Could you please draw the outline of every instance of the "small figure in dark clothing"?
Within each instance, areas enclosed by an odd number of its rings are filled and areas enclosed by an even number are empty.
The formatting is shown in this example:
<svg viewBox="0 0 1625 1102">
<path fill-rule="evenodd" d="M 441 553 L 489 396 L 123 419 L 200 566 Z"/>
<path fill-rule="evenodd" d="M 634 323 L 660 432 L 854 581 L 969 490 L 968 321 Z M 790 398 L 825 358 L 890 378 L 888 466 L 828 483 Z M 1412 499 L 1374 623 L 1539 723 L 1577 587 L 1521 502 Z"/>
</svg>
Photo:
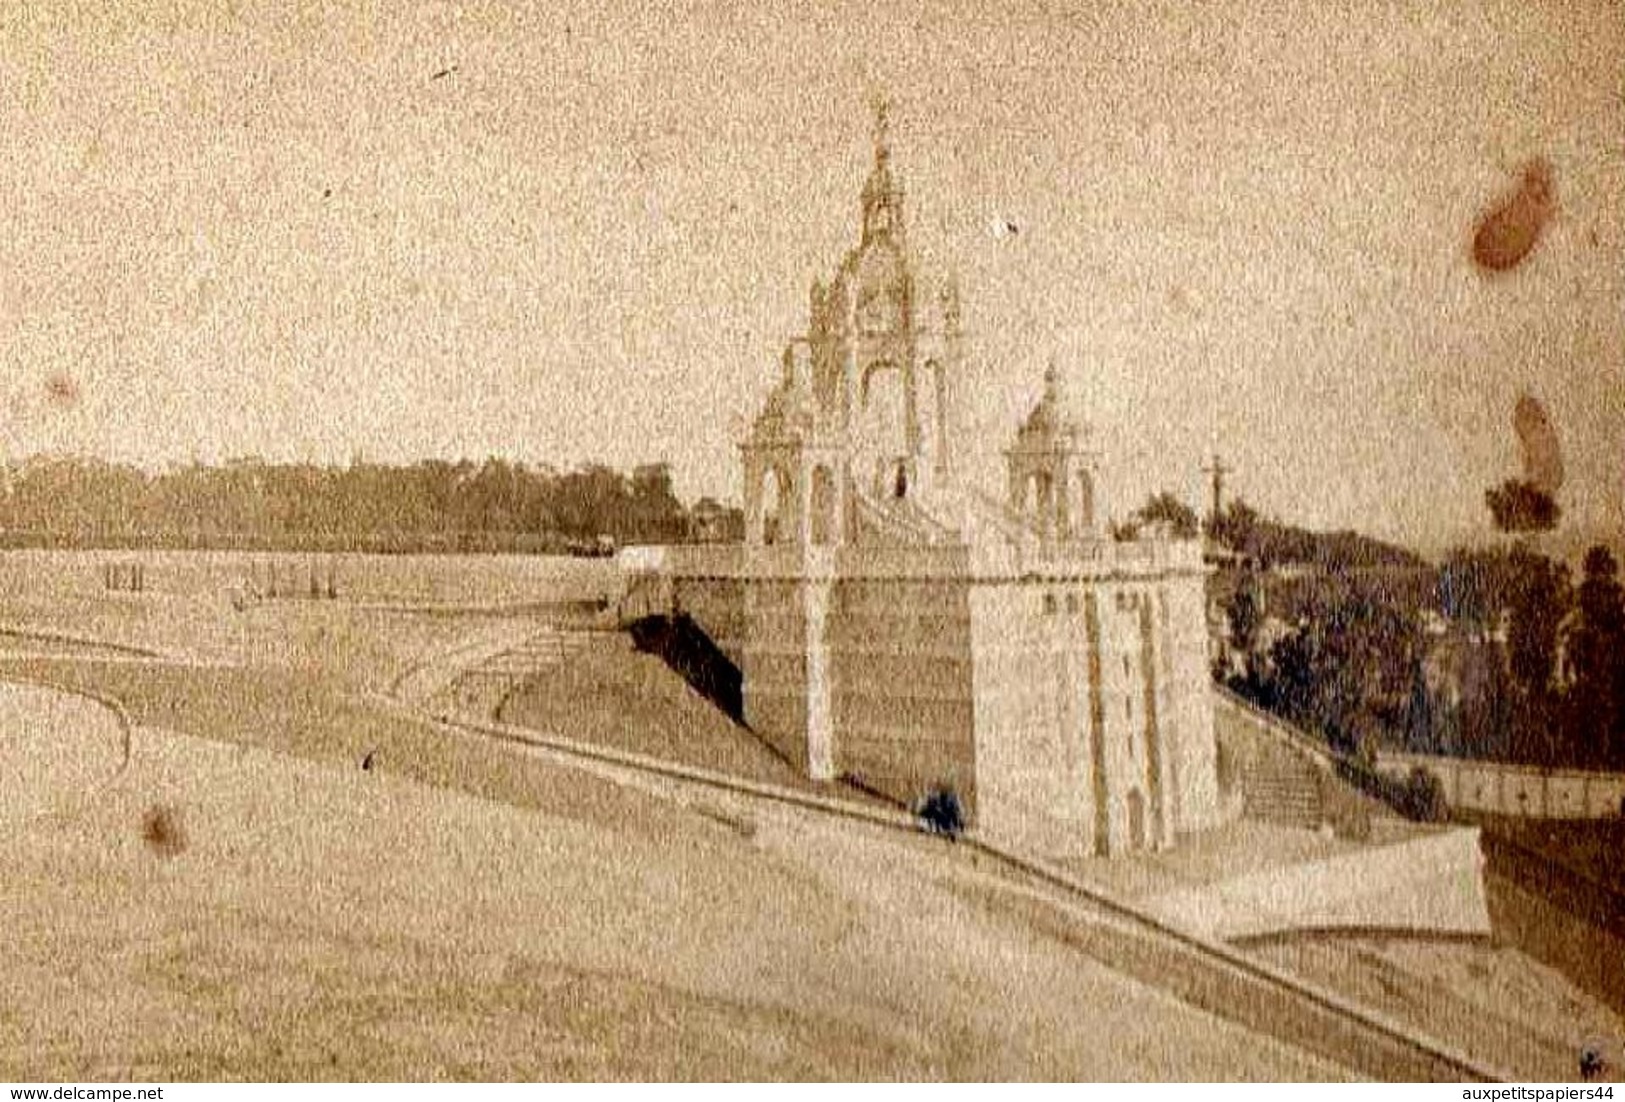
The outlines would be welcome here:
<svg viewBox="0 0 1625 1102">
<path fill-rule="evenodd" d="M 1606 1063 L 1597 1046 L 1593 1045 L 1586 1045 L 1581 1051 L 1579 1061 L 1579 1071 L 1583 1080 L 1592 1080 L 1602 1075 L 1606 1068 Z"/>
<path fill-rule="evenodd" d="M 918 814 L 928 832 L 945 836 L 951 841 L 955 841 L 964 828 L 964 817 L 958 797 L 950 787 L 940 787 L 927 794 L 919 809 Z"/>
</svg>

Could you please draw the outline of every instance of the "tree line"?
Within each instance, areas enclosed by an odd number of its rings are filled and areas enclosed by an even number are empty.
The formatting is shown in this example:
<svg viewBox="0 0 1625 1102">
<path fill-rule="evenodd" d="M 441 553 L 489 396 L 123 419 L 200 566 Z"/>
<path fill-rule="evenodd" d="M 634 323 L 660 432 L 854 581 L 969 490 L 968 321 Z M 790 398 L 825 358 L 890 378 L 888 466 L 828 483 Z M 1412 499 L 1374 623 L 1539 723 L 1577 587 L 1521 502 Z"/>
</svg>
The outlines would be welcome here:
<svg viewBox="0 0 1625 1102">
<path fill-rule="evenodd" d="M 1155 493 L 1123 521 L 1111 524 L 1110 531 L 1117 540 L 1133 540 L 1161 527 L 1176 539 L 1193 539 L 1204 533 L 1215 544 L 1265 568 L 1280 565 L 1304 565 L 1326 570 L 1381 568 L 1412 568 L 1424 565 L 1424 559 L 1407 549 L 1349 530 L 1322 532 L 1296 526 L 1265 515 L 1238 497 L 1229 501 L 1217 516 L 1201 520 L 1195 510 L 1171 492 Z"/>
<path fill-rule="evenodd" d="M 1441 752 L 1537 764 L 1625 769 L 1625 593 L 1614 554 L 1606 546 L 1592 546 L 1583 557 L 1577 582 L 1566 565 L 1517 544 L 1509 548 L 1454 552 L 1440 568 L 1440 604 L 1450 624 L 1458 625 L 1453 660 L 1458 682 L 1444 699 L 1430 687 L 1425 670 L 1414 689 L 1407 738 L 1412 745 Z"/>
<path fill-rule="evenodd" d="M 649 464 L 624 472 L 597 463 L 566 471 L 491 458 L 482 462 L 427 460 L 405 466 L 358 462 L 342 466 L 240 459 L 217 465 L 191 464 L 152 474 L 133 466 L 83 458 L 50 456 L 7 467 L 0 502 L 0 536 L 8 546 L 138 546 L 359 549 L 393 551 L 514 551 L 561 552 L 628 542 L 675 542 L 698 538 L 724 538 L 743 524 L 737 513 L 704 498 L 691 509 L 677 499 L 667 464 Z"/>
<path fill-rule="evenodd" d="M 1518 541 L 1490 548 L 1457 549 L 1436 565 L 1360 570 L 1330 569 L 1299 579 L 1280 579 L 1248 559 L 1221 579 L 1229 655 L 1217 673 L 1253 701 L 1326 738 L 1334 748 L 1361 756 L 1386 748 L 1544 766 L 1625 769 L 1625 594 L 1615 556 L 1601 545 L 1586 552 L 1577 583 L 1567 566 Z"/>
<path fill-rule="evenodd" d="M 1534 542 L 1561 514 L 1553 497 L 1528 483 L 1510 480 L 1486 492 L 1485 503 L 1499 536 L 1493 547 L 1456 549 L 1434 564 L 1409 550 L 1350 531 L 1319 533 L 1265 516 L 1238 497 L 1205 523 L 1173 493 L 1154 494 L 1112 532 L 1129 539 L 1154 526 L 1186 539 L 1205 533 L 1221 565 L 1212 580 L 1212 594 L 1224 616 L 1214 674 L 1253 702 L 1316 734 L 1345 755 L 1368 758 L 1382 748 L 1554 767 L 1625 769 L 1625 590 L 1614 553 L 1599 544 L 1585 554 L 1576 580 L 1568 565 L 1538 552 Z"/>
<path fill-rule="evenodd" d="M 1536 551 L 1534 542 L 1562 513 L 1551 494 L 1515 478 L 1487 491 L 1483 497 L 1500 542 L 1488 548 L 1457 549 L 1435 564 L 1406 549 L 1350 531 L 1320 533 L 1267 517 L 1238 497 L 1205 522 L 1173 493 L 1154 494 L 1112 532 L 1124 540 L 1158 527 L 1181 539 L 1205 533 L 1221 564 L 1211 584 L 1224 618 L 1215 675 L 1255 703 L 1316 734 L 1344 754 L 1368 758 L 1382 748 L 1555 767 L 1625 769 L 1625 589 L 1614 553 L 1600 544 L 1586 552 L 1576 581 L 1568 565 Z"/>
</svg>

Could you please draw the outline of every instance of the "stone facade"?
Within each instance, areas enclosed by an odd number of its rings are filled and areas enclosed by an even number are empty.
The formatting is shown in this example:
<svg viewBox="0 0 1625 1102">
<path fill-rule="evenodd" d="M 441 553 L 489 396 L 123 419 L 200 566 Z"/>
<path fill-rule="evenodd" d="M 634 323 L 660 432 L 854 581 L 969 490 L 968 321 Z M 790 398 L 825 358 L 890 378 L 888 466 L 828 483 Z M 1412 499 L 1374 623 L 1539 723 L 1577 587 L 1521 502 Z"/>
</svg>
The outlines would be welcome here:
<svg viewBox="0 0 1625 1102">
<path fill-rule="evenodd" d="M 661 575 L 667 597 L 696 619 L 743 671 L 745 719 L 757 733 L 816 778 L 848 777 L 912 805 L 934 787 L 953 787 L 973 824 L 992 835 L 1053 855 L 1109 854 L 1171 845 L 1177 835 L 1212 824 L 1219 815 L 1200 546 L 1193 541 L 1112 542 L 1101 532 L 1096 463 L 1052 366 L 1039 401 L 1008 449 L 1008 494 L 1002 501 L 979 494 L 956 478 L 955 429 L 963 363 L 959 297 L 952 280 L 929 282 L 905 243 L 904 194 L 893 176 L 883 124 L 872 170 L 861 194 L 861 237 L 829 281 L 812 287 L 808 333 L 786 347 L 777 386 L 742 446 L 746 532 L 743 546 L 670 548 L 636 559 Z"/>
</svg>

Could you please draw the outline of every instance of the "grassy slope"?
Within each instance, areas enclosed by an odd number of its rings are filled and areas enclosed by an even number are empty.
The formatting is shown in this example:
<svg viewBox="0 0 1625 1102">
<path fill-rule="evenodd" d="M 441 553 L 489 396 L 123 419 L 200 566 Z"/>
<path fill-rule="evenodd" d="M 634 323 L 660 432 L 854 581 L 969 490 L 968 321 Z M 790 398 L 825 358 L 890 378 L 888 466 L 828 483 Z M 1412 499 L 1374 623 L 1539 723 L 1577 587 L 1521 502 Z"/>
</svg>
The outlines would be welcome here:
<svg viewBox="0 0 1625 1102">
<path fill-rule="evenodd" d="M 595 635 L 583 649 L 558 666 L 531 679 L 505 703 L 499 715 L 503 721 L 619 749 L 771 783 L 808 787 L 805 777 L 748 730 L 732 722 L 721 710 L 694 691 L 658 657 L 636 651 L 627 635 Z"/>
<path fill-rule="evenodd" d="M 1254 953 L 1344 993 L 1400 1021 L 1412 1023 L 1477 1058 L 1518 1073 L 1533 1081 L 1564 1081 L 1575 1079 L 1578 1053 L 1588 1039 L 1625 1037 L 1625 1022 L 1553 971 L 1513 948 L 1483 942 L 1390 938 L 1349 934 L 1276 939 L 1253 947 Z"/>
<path fill-rule="evenodd" d="M 362 758 L 373 752 L 372 766 L 381 772 L 521 807 L 536 807 L 544 790 L 552 813 L 579 818 L 616 814 L 630 798 L 613 786 L 599 783 L 562 787 L 540 784 L 539 778 L 553 775 L 543 763 L 517 748 L 487 741 L 450 736 L 432 724 L 390 716 L 375 705 L 289 670 L 116 664 L 77 661 L 0 659 L 0 675 L 42 679 L 62 687 L 99 693 L 122 703 L 136 726 L 167 730 L 217 741 L 247 744 L 310 760 L 328 762 L 362 777 Z"/>
<path fill-rule="evenodd" d="M 261 674 L 83 665 L 50 671 L 119 695 L 139 718 L 206 732 L 219 743 L 141 730 L 130 768 L 80 815 L 41 818 L 0 835 L 8 937 L 0 940 L 0 1079 L 678 1078 L 1319 1078 L 1338 1070 L 1139 984 L 1017 921 L 965 907 L 946 883 L 979 875 L 941 845 L 744 803 L 709 811 L 349 708 L 342 699 Z M 484 799 L 358 769 L 351 757 L 364 740 L 385 746 L 380 757 Z M 142 816 L 157 805 L 172 808 L 186 844 L 167 859 L 142 839 Z"/>
</svg>

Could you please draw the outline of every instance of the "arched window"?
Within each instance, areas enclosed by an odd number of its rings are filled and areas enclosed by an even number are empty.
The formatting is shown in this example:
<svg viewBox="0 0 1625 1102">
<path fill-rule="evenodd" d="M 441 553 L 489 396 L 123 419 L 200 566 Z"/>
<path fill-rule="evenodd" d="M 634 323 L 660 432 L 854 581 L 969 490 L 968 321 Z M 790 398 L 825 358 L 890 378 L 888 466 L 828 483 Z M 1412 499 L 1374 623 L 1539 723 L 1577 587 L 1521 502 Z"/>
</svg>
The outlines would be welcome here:
<svg viewBox="0 0 1625 1102">
<path fill-rule="evenodd" d="M 1031 478 L 1017 473 L 1012 473 L 1011 507 L 1018 512 L 1025 513 L 1028 505 Z"/>
<path fill-rule="evenodd" d="M 940 467 L 945 454 L 943 398 L 943 372 L 941 364 L 934 360 L 928 360 L 921 371 L 916 388 L 915 407 L 921 452 L 929 470 Z"/>
<path fill-rule="evenodd" d="M 894 473 L 889 459 L 908 452 L 909 438 L 907 422 L 908 401 L 903 370 L 894 363 L 882 361 L 868 366 L 864 372 L 861 391 L 862 413 L 857 426 L 857 438 L 852 442 L 860 451 L 886 461 L 879 474 L 888 480 Z M 872 490 L 878 496 L 890 496 L 894 488 L 883 483 Z"/>
<path fill-rule="evenodd" d="M 811 540 L 814 545 L 826 546 L 833 542 L 835 535 L 835 486 L 833 477 L 828 467 L 820 466 L 813 471 L 811 487 Z"/>
<path fill-rule="evenodd" d="M 1054 500 L 1054 488 L 1052 475 L 1047 471 L 1040 471 L 1035 476 L 1036 505 L 1040 513 L 1047 520 L 1053 512 Z"/>
<path fill-rule="evenodd" d="M 1146 848 L 1145 799 L 1138 789 L 1131 789 L 1127 795 L 1128 826 L 1131 846 L 1137 851 Z"/>
<path fill-rule="evenodd" d="M 1094 527 L 1094 489 L 1092 475 L 1086 471 L 1079 474 L 1079 507 L 1077 527 L 1084 532 L 1091 532 Z"/>
<path fill-rule="evenodd" d="M 788 479 L 778 467 L 770 467 L 763 473 L 759 511 L 761 527 L 760 542 L 765 545 L 773 545 L 793 537 L 792 520 L 787 514 L 789 495 Z"/>
</svg>

